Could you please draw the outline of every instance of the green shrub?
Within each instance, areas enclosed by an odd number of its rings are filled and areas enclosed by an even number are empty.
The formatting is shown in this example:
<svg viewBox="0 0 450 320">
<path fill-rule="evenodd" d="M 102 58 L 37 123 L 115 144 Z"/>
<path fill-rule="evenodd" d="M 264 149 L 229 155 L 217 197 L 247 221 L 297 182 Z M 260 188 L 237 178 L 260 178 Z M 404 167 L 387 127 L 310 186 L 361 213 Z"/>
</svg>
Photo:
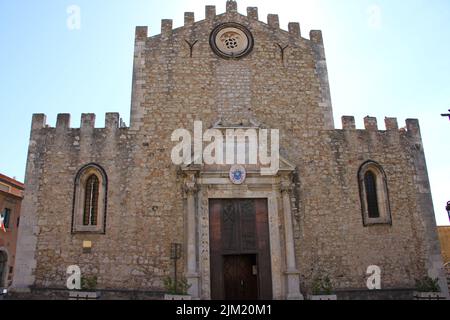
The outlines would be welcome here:
<svg viewBox="0 0 450 320">
<path fill-rule="evenodd" d="M 313 295 L 331 295 L 333 292 L 333 286 L 329 277 L 327 276 L 323 278 L 321 277 L 317 277 L 314 279 L 312 291 L 313 291 Z"/>
<path fill-rule="evenodd" d="M 430 277 L 424 277 L 424 278 L 420 280 L 416 280 L 416 287 L 417 291 L 422 292 L 429 292 L 438 293 L 442 290 L 440 290 L 439 281 L 438 279 L 433 279 Z"/>
<path fill-rule="evenodd" d="M 170 294 L 175 295 L 188 295 L 188 290 L 189 290 L 191 286 L 188 282 L 186 278 L 182 278 L 176 281 L 171 278 L 172 277 L 168 277 L 164 279 L 164 283 L 166 291 Z"/>
<path fill-rule="evenodd" d="M 98 280 L 96 276 L 92 276 L 94 277 L 83 277 L 81 280 L 81 286 L 82 290 L 86 290 L 90 291 L 91 290 L 95 290 L 97 287 L 97 282 Z"/>
</svg>

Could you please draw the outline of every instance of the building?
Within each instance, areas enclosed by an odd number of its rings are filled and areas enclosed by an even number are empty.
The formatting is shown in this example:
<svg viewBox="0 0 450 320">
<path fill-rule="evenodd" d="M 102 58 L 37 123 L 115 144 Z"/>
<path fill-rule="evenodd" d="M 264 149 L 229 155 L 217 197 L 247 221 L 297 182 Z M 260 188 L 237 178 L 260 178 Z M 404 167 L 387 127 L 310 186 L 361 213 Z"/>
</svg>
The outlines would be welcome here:
<svg viewBox="0 0 450 320">
<path fill-rule="evenodd" d="M 439 226 L 438 229 L 439 236 L 442 250 L 442 256 L 447 276 L 447 280 L 450 291 L 450 227 L 448 226 Z"/>
<path fill-rule="evenodd" d="M 446 226 L 439 226 L 438 229 L 439 236 L 442 250 L 442 256 L 443 258 L 444 264 L 450 264 L 450 227 Z"/>
<path fill-rule="evenodd" d="M 386 130 L 379 130 L 376 118 L 364 118 L 365 130 L 356 130 L 354 117 L 342 117 L 342 129 L 335 129 L 322 33 L 312 30 L 308 38 L 302 36 L 299 23 L 290 23 L 287 31 L 280 28 L 278 15 L 270 14 L 266 23 L 259 20 L 257 7 L 248 8 L 246 15 L 239 14 L 236 1 L 227 1 L 225 13 L 217 15 L 215 6 L 206 6 L 206 20 L 196 21 L 193 13 L 185 13 L 185 25 L 174 30 L 171 20 L 162 20 L 161 34 L 149 38 L 147 26 L 136 28 L 130 127 L 125 127 L 117 113 L 106 114 L 105 128 L 95 128 L 95 114 L 82 114 L 80 128 L 71 128 L 69 114 L 59 114 L 55 128 L 48 126 L 44 114 L 33 115 L 26 179 L 26 192 L 14 283 L 14 291 L 24 293 L 66 287 L 68 266 L 79 265 L 83 277 L 96 280 L 97 290 L 150 293 L 164 291 L 163 278 L 173 275 L 172 244 L 182 244 L 182 253 L 178 265 L 190 285 L 189 292 L 195 299 L 301 299 L 311 292 L 316 279 L 328 276 L 343 299 L 367 296 L 367 271 L 372 265 L 381 268 L 382 293 L 387 297 L 411 297 L 417 279 L 427 276 L 439 277 L 442 290 L 447 291 L 422 140 L 418 120 L 406 119 L 406 128 L 399 129 L 397 118 L 385 118 Z M 235 166 L 236 161 L 201 161 L 208 149 L 212 158 L 222 160 L 220 141 L 242 131 L 249 136 L 237 146 L 251 159 L 250 149 L 257 139 L 267 159 Z M 177 145 L 180 140 L 196 143 L 194 148 Z M 277 163 L 279 170 L 268 170 L 267 165 Z M 219 143 L 212 149 L 202 140 Z M 279 133 L 279 149 L 276 145 L 276 129 Z"/>
<path fill-rule="evenodd" d="M 21 183 L 4 175 L 0 174 L 0 214 L 3 219 L 5 229 L 3 231 L 0 227 L 0 288 L 8 288 L 12 283 L 14 271 L 14 267 L 16 252 L 17 239 L 20 219 L 21 208 L 21 204 L 23 197 L 24 185 Z"/>
</svg>

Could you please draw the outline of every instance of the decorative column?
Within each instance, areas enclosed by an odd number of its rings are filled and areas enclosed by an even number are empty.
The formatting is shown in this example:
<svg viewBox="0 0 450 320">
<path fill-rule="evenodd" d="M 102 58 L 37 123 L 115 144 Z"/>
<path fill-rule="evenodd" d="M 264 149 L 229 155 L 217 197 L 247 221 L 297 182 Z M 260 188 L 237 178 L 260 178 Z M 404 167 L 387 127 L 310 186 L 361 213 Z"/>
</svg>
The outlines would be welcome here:
<svg viewBox="0 0 450 320">
<path fill-rule="evenodd" d="M 293 187 L 288 175 L 282 175 L 281 190 L 283 205 L 284 221 L 285 241 L 286 263 L 286 270 L 285 274 L 287 279 L 287 300 L 303 300 L 304 298 L 300 291 L 300 273 L 297 268 L 296 264 L 294 239 L 291 203 L 291 194 Z"/>
<path fill-rule="evenodd" d="M 195 172 L 187 172 L 186 175 L 185 188 L 185 192 L 187 200 L 187 217 L 186 215 L 187 223 L 187 271 L 186 278 L 191 286 L 188 292 L 192 297 L 194 299 L 200 299 L 199 286 L 199 276 L 197 262 L 196 220 L 196 204 L 195 197 L 198 190 L 196 182 L 196 176 Z"/>
</svg>

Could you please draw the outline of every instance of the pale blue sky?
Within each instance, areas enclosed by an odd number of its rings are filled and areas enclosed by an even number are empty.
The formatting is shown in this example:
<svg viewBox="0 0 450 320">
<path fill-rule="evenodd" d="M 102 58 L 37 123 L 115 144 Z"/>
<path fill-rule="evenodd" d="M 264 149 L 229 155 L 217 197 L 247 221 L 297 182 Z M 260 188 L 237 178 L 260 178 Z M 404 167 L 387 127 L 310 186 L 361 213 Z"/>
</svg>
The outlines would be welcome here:
<svg viewBox="0 0 450 320">
<path fill-rule="evenodd" d="M 204 5 L 215 4 L 219 13 L 225 11 L 225 0 L 186 1 L 174 0 L 159 1 L 151 0 L 0 0 L 0 117 L 2 124 L 0 172 L 23 181 L 25 168 L 31 117 L 32 113 L 47 113 L 49 125 L 55 126 L 57 113 L 72 113 L 72 127 L 78 127 L 81 113 L 91 112 L 97 114 L 97 126 L 103 126 L 105 112 L 120 112 L 128 125 L 129 121 L 134 32 L 135 25 L 149 25 L 151 34 L 159 34 L 161 18 L 172 18 L 175 26 L 182 26 L 184 11 L 195 11 L 197 21 L 204 18 Z M 449 224 L 444 204 L 450 199 L 450 139 L 450 122 L 439 115 L 450 108 L 450 1 L 446 0 L 282 0 L 272 1 L 238 0 L 239 11 L 245 14 L 247 6 L 258 6 L 261 20 L 266 21 L 267 13 L 279 13 L 282 27 L 286 29 L 289 21 L 301 22 L 303 36 L 307 37 L 310 29 L 323 29 L 327 56 L 336 126 L 341 129 L 340 119 L 342 115 L 355 115 L 358 127 L 363 129 L 363 118 L 368 115 L 378 117 L 380 129 L 384 129 L 384 116 L 397 117 L 402 127 L 406 118 L 420 118 L 438 223 Z M 81 10 L 81 30 L 71 30 L 67 27 L 67 7 L 77 5 Z"/>
</svg>

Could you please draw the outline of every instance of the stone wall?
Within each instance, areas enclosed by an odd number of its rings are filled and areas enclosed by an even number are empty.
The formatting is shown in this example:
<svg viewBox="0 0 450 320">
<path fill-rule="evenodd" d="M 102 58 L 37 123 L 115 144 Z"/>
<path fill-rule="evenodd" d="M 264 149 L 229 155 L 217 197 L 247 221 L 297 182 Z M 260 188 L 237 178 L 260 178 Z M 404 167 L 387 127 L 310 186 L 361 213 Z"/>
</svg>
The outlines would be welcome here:
<svg viewBox="0 0 450 320">
<path fill-rule="evenodd" d="M 382 285 L 383 289 L 402 288 L 413 288 L 417 279 L 421 278 L 428 273 L 427 265 L 429 257 L 427 232 L 435 232 L 435 228 L 426 231 L 424 223 L 425 218 L 417 194 L 417 166 L 415 155 L 423 152 L 422 146 L 413 144 L 417 130 L 398 130 L 395 119 L 386 119 L 387 131 L 379 131 L 369 124 L 376 119 L 366 119 L 366 130 L 355 130 L 354 118 L 344 118 L 343 130 L 325 131 L 319 133 L 319 138 L 311 140 L 310 145 L 294 147 L 290 150 L 305 150 L 299 157 L 302 162 L 297 162 L 298 168 L 299 191 L 297 194 L 299 206 L 297 217 L 297 251 L 302 273 L 310 284 L 315 274 L 321 275 L 328 274 L 337 288 L 365 289 L 368 276 L 366 272 L 368 267 L 372 265 L 380 266 L 382 273 Z M 392 219 L 392 225 L 363 226 L 358 177 L 359 167 L 368 160 L 377 161 L 386 172 Z M 417 126 L 417 121 L 407 120 L 408 125 Z"/>
<path fill-rule="evenodd" d="M 152 169 L 133 153 L 134 143 L 127 129 L 118 127 L 119 119 L 117 114 L 109 114 L 107 118 L 106 129 L 94 129 L 94 115 L 83 115 L 81 129 L 70 129 L 68 115 L 59 115 L 57 128 L 49 128 L 41 121 L 44 117 L 36 115 L 31 140 L 31 145 L 37 145 L 36 151 L 30 153 L 29 165 L 34 162 L 34 169 L 27 175 L 42 174 L 35 186 L 27 189 L 26 203 L 36 211 L 34 230 L 37 237 L 36 251 L 37 265 L 34 273 L 36 286 L 65 286 L 66 268 L 71 265 L 80 265 L 84 276 L 97 276 L 100 285 L 104 288 L 119 288 L 125 285 L 136 288 L 161 287 L 161 279 L 170 269 L 171 262 L 169 256 L 170 242 L 182 242 L 178 230 L 182 229 L 183 220 L 175 214 L 182 211 L 182 202 L 177 208 L 165 202 L 161 192 L 156 196 L 159 176 L 157 168 Z M 107 235 L 89 235 L 71 234 L 74 184 L 74 178 L 82 165 L 94 162 L 103 167 L 107 173 L 109 187 L 106 225 Z M 87 240 L 94 242 L 91 254 L 83 254 L 82 243 Z M 176 182 L 176 170 L 172 170 L 172 179 L 167 180 Z M 143 171 L 138 178 L 132 174 L 138 169 Z M 37 188 L 35 200 L 31 198 L 30 192 Z M 141 180 L 143 176 L 151 183 L 147 186 Z M 153 185 L 152 196 L 148 196 L 148 190 Z M 156 277 L 142 276 L 149 273 Z"/>
</svg>

